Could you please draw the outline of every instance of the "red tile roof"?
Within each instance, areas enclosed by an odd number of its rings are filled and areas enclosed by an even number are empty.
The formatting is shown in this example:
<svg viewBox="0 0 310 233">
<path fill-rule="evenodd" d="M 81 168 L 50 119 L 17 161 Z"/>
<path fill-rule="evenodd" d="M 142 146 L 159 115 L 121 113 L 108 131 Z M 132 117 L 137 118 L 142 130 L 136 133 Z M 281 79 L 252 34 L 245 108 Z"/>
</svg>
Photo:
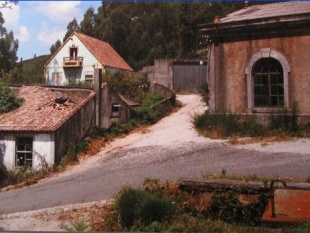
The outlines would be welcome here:
<svg viewBox="0 0 310 233">
<path fill-rule="evenodd" d="M 132 69 L 125 61 L 108 43 L 92 37 L 83 34 L 78 32 L 73 32 L 89 50 L 104 66 L 107 66 L 116 68 L 124 70 L 128 70 L 132 71 Z"/>
<path fill-rule="evenodd" d="M 25 100 L 24 104 L 19 108 L 8 113 L 0 114 L 0 131 L 21 131 L 44 132 L 49 132 L 57 130 L 61 126 L 90 100 L 95 96 L 95 92 L 90 90 L 49 88 L 36 86 L 24 86 L 13 90 L 18 96 L 24 98 Z M 68 100 L 63 104 L 58 104 L 56 100 L 60 101 L 64 99 Z"/>
</svg>

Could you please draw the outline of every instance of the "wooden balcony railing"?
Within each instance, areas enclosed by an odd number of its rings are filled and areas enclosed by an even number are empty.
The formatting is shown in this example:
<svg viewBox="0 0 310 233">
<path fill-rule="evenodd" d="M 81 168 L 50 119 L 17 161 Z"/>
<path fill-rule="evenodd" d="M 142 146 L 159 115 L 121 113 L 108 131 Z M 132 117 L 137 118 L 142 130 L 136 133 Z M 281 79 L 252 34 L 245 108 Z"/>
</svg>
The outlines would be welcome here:
<svg viewBox="0 0 310 233">
<path fill-rule="evenodd" d="M 83 57 L 64 57 L 63 60 L 63 66 L 66 67 L 79 67 L 83 66 Z"/>
</svg>

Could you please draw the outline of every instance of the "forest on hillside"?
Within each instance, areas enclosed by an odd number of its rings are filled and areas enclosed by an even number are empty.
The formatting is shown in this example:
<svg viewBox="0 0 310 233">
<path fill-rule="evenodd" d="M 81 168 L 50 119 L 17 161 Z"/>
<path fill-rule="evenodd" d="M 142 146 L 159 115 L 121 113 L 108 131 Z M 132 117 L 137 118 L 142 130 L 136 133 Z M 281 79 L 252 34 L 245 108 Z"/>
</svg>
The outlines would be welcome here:
<svg viewBox="0 0 310 233">
<path fill-rule="evenodd" d="M 47 54 L 43 56 L 25 61 L 17 61 L 18 40 L 15 39 L 12 31 L 9 32 L 3 27 L 4 21 L 0 11 L 0 54 L 0 79 L 9 84 L 40 84 L 44 81 L 43 76 L 45 63 L 50 56 L 57 51 L 65 40 L 70 36 L 73 31 L 77 31 L 104 41 L 109 43 L 124 59 L 135 71 L 139 71 L 142 67 L 152 65 L 155 59 L 166 58 L 202 58 L 208 55 L 200 52 L 207 47 L 207 42 L 205 37 L 199 33 L 199 25 L 212 22 L 215 16 L 224 16 L 229 13 L 244 7 L 245 2 L 223 2 L 219 1 L 201 2 L 110 2 L 102 1 L 101 5 L 96 11 L 91 7 L 87 9 L 80 23 L 75 17 L 67 26 L 67 31 L 62 40 L 57 40 L 50 48 L 51 54 Z M 6 7 L 7 2 L 19 3 L 16 1 L 8 1 L 4 4 L 0 5 L 0 9 Z"/>
<path fill-rule="evenodd" d="M 172 2 L 108 2 L 102 1 L 102 5 L 98 9 L 97 13 L 91 7 L 86 10 L 83 20 L 79 23 L 75 18 L 67 25 L 67 33 L 65 34 L 62 42 L 58 40 L 51 47 L 51 53 L 55 52 L 74 30 L 107 42 L 127 61 L 134 70 L 139 70 L 144 66 L 153 65 L 154 59 L 165 58 L 193 58 L 198 56 L 196 53 L 206 46 L 206 39 L 199 32 L 199 25 L 205 23 L 212 22 L 215 16 L 223 16 L 229 13 L 245 6 L 243 2 Z"/>
</svg>

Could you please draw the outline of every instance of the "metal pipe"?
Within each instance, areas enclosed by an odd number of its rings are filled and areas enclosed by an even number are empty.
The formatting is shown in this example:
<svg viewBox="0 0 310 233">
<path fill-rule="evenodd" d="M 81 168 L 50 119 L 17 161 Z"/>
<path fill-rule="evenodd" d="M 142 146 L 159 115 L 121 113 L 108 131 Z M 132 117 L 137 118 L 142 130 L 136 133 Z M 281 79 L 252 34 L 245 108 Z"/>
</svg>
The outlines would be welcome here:
<svg viewBox="0 0 310 233">
<path fill-rule="evenodd" d="M 288 187 L 287 186 L 286 182 L 278 178 L 276 178 L 272 180 L 270 184 L 270 188 L 272 193 L 271 196 L 271 203 L 272 213 L 271 217 L 274 218 L 276 217 L 275 210 L 275 200 L 274 196 L 275 198 L 274 189 L 274 183 L 279 182 L 281 182 L 282 183 L 284 187 Z"/>
</svg>

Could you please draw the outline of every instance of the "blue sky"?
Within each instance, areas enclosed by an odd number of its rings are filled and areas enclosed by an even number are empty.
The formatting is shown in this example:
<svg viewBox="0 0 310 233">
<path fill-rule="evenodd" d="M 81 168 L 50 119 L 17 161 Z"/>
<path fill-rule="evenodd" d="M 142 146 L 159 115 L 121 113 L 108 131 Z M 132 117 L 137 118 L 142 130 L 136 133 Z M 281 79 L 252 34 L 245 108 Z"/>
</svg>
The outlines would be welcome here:
<svg viewBox="0 0 310 233">
<path fill-rule="evenodd" d="M 92 6 L 97 14 L 97 8 L 101 5 L 101 1 L 19 1 L 17 5 L 13 5 L 11 9 L 1 9 L 2 14 L 5 21 L 4 25 L 8 31 L 13 31 L 15 38 L 19 40 L 19 47 L 17 55 L 24 60 L 30 59 L 35 56 L 50 54 L 50 48 L 58 39 L 62 40 L 65 34 L 68 23 L 71 22 L 74 17 L 80 22 L 83 18 L 84 14 L 88 8 Z"/>
</svg>

